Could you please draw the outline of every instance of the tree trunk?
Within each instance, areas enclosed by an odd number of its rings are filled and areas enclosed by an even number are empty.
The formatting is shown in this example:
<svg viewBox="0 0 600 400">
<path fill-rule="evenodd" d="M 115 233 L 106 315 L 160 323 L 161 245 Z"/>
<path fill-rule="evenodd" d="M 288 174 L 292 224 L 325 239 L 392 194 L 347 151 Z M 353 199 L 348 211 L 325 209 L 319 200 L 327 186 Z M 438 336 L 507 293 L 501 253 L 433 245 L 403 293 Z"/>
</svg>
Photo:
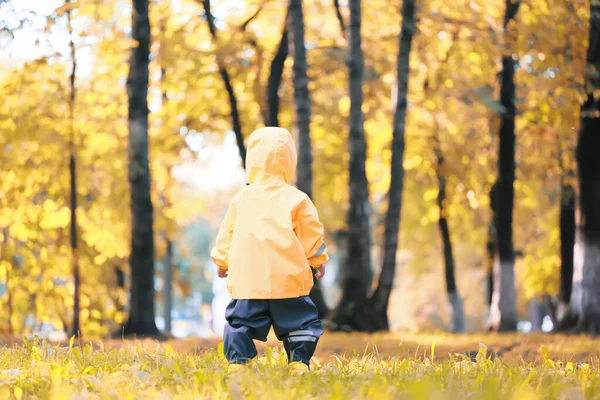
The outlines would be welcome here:
<svg viewBox="0 0 600 400">
<path fill-rule="evenodd" d="M 147 100 L 149 71 L 150 25 L 148 13 L 149 0 L 133 0 L 132 26 L 132 36 L 135 43 L 131 52 L 129 75 L 127 79 L 129 139 L 128 144 L 129 158 L 128 171 L 131 197 L 130 201 L 132 232 L 130 262 L 131 272 L 130 305 L 129 318 L 124 328 L 125 335 L 148 335 L 153 336 L 158 334 L 155 318 L 154 260 L 153 209 L 150 193 L 150 175 L 148 155 L 148 104 Z"/>
<path fill-rule="evenodd" d="M 561 255 L 560 288 L 555 316 L 555 321 L 562 321 L 568 313 L 572 290 L 575 236 L 576 221 L 575 218 L 575 195 L 574 188 L 563 181 L 561 185 L 560 226 L 560 234 L 561 246 L 560 251 Z"/>
<path fill-rule="evenodd" d="M 246 155 L 246 147 L 245 147 L 238 107 L 237 98 L 233 87 L 231 83 L 231 79 L 225 64 L 219 55 L 219 47 L 217 31 L 215 24 L 215 19 L 211 11 L 211 5 L 210 0 L 202 0 L 206 19 L 213 42 L 216 49 L 216 57 L 218 70 L 226 89 L 230 104 L 230 114 L 238 148 L 242 163 L 245 169 Z"/>
<path fill-rule="evenodd" d="M 488 226 L 488 230 L 486 248 L 487 260 L 488 264 L 486 265 L 487 271 L 486 283 L 487 295 L 487 302 L 488 312 L 491 311 L 494 283 L 494 279 L 493 271 L 497 245 L 496 222 L 498 211 L 497 199 L 498 185 L 496 181 L 492 187 L 489 194 L 490 200 L 490 206 L 492 215 Z"/>
<path fill-rule="evenodd" d="M 267 105 L 267 124 L 270 126 L 279 126 L 279 121 L 278 117 L 279 109 L 279 95 L 278 93 L 282 78 L 285 62 L 288 56 L 289 51 L 288 46 L 288 33 L 287 22 L 288 16 L 287 14 L 277 51 L 271 62 L 270 69 L 270 73 L 268 80 L 266 93 Z"/>
<path fill-rule="evenodd" d="M 118 265 L 117 264 L 114 268 L 115 278 L 117 288 L 121 290 L 125 290 L 125 273 L 122 268 Z M 119 301 L 119 297 L 115 297 L 115 304 L 116 310 L 120 312 L 125 310 L 125 304 L 122 303 L 124 302 Z"/>
<path fill-rule="evenodd" d="M 518 319 L 516 308 L 516 295 L 514 265 L 514 254 L 512 233 L 515 169 L 515 121 L 516 109 L 514 100 L 515 96 L 515 84 L 514 79 L 515 61 L 511 54 L 502 56 L 502 67 L 500 87 L 500 102 L 504 109 L 501 118 L 499 137 L 498 178 L 498 203 L 496 223 L 497 241 L 497 250 L 494 260 L 494 288 L 489 319 L 489 329 L 495 331 L 516 331 Z M 509 22 L 515 18 L 521 1 L 506 0 L 506 6 L 504 22 L 504 28 L 506 31 Z"/>
<path fill-rule="evenodd" d="M 342 297 L 333 318 L 334 329 L 348 329 L 356 305 L 365 301 L 369 292 L 373 278 L 370 255 L 371 236 L 369 219 L 371 211 L 369 201 L 368 184 L 365 165 L 367 148 L 364 131 L 364 116 L 362 111 L 363 95 L 362 88 L 364 76 L 364 63 L 361 45 L 361 0 L 350 0 L 349 55 L 348 61 L 349 75 L 350 110 L 349 125 L 349 209 L 347 214 L 348 236 L 348 241 L 342 273 Z"/>
<path fill-rule="evenodd" d="M 289 10 L 289 48 L 294 60 L 293 70 L 294 98 L 296 113 L 296 119 L 295 124 L 298 143 L 297 185 L 299 189 L 312 198 L 312 149 L 310 133 L 311 107 L 310 93 L 308 87 L 309 79 L 307 74 L 308 66 L 306 56 L 304 33 L 304 23 L 302 7 L 302 0 L 291 0 Z M 324 317 L 330 314 L 319 283 L 315 278 L 313 288 L 310 293 L 310 297 L 318 308 L 320 316 Z"/>
<path fill-rule="evenodd" d="M 163 305 L 164 327 L 164 333 L 170 336 L 172 328 L 171 312 L 172 308 L 173 271 L 173 245 L 172 240 L 166 239 L 166 252 L 164 257 L 163 266 L 164 269 L 163 274 Z"/>
<path fill-rule="evenodd" d="M 71 59 L 72 65 L 70 77 L 70 92 L 69 103 L 71 136 L 69 146 L 69 162 L 70 184 L 70 228 L 71 258 L 74 288 L 73 311 L 73 319 L 71 335 L 80 336 L 80 289 L 81 285 L 80 280 L 80 273 L 78 260 L 77 213 L 77 198 L 75 140 L 74 111 L 76 91 L 75 90 L 75 83 L 77 66 L 76 57 L 76 51 L 73 36 L 73 29 L 71 21 L 71 10 L 67 11 L 68 27 L 70 38 Z"/>
<path fill-rule="evenodd" d="M 415 11 L 415 0 L 404 0 L 402 8 L 402 25 L 399 40 L 399 49 L 397 61 L 397 87 L 392 144 L 391 172 L 390 187 L 388 193 L 388 207 L 385 222 L 383 260 L 377 287 L 370 300 L 372 312 L 376 322 L 375 330 L 389 330 L 389 322 L 387 312 L 390 294 L 393 288 L 395 274 L 402 201 L 404 172 L 403 165 L 403 158 L 405 146 L 405 126 L 407 107 L 407 99 L 409 87 L 410 57 L 413 36 L 416 28 Z"/>
<path fill-rule="evenodd" d="M 600 3 L 592 1 L 590 5 L 590 21 L 589 44 L 586 63 L 585 81 L 586 99 L 582 106 L 581 113 L 581 123 L 576 154 L 578 167 L 579 205 L 579 216 L 576 237 L 573 280 L 571 303 L 574 312 L 578 319 L 577 331 L 593 334 L 600 334 L 600 159 L 597 154 L 600 147 L 600 98 L 597 93 L 600 89 Z"/>
<path fill-rule="evenodd" d="M 455 333 L 464 333 L 465 329 L 465 322 L 463 301 L 459 294 L 456 284 L 455 277 L 455 270 L 451 239 L 445 210 L 446 192 L 446 181 L 443 173 L 444 159 L 438 142 L 435 149 L 437 161 L 437 166 L 436 170 L 439 186 L 437 201 L 440 214 L 438 224 L 443 245 L 443 250 L 445 269 L 445 277 L 446 287 L 450 310 L 452 325 L 451 331 Z"/>
<path fill-rule="evenodd" d="M 310 132 L 311 106 L 310 94 L 308 89 L 309 79 L 307 73 L 308 68 L 304 40 L 304 24 L 302 6 L 302 0 L 291 0 L 289 11 L 289 48 L 294 60 L 293 69 L 294 101 L 296 116 L 295 124 L 298 146 L 297 183 L 298 188 L 312 198 L 312 150 Z"/>
<path fill-rule="evenodd" d="M 531 323 L 531 332 L 539 332 L 542 330 L 544 314 L 542 305 L 538 301 L 538 300 L 534 298 L 530 300 L 528 305 L 529 307 L 529 312 Z"/>
<path fill-rule="evenodd" d="M 438 227 L 442 241 L 443 254 L 445 267 L 444 272 L 451 323 L 451 331 L 457 333 L 463 333 L 465 329 L 464 310 L 463 301 L 458 292 L 455 280 L 455 266 L 451 240 L 445 206 L 446 200 L 446 179 L 444 175 L 444 165 L 445 161 L 441 146 L 440 134 L 441 128 L 437 116 L 434 116 L 433 137 L 433 149 L 436 160 L 435 170 L 438 181 L 438 190 L 437 203 L 439 211 Z M 424 87 L 425 96 L 429 98 L 431 89 L 436 90 L 440 90 L 440 82 L 443 82 L 446 78 L 445 70 L 441 69 L 435 75 L 426 79 Z M 458 31 L 454 32 L 451 44 L 444 58 L 440 60 L 440 65 L 447 65 L 449 59 L 452 53 L 458 37 Z M 430 100 L 435 101 L 433 97 Z"/>
</svg>

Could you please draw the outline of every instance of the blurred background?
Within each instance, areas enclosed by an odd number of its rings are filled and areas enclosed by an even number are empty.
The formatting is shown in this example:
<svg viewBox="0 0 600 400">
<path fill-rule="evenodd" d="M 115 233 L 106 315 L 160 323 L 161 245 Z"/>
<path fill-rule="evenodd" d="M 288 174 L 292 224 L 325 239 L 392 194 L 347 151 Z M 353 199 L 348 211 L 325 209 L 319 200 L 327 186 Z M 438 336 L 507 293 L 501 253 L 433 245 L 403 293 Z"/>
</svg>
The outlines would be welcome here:
<svg viewBox="0 0 600 400">
<path fill-rule="evenodd" d="M 228 293 L 208 254 L 230 198 L 246 183 L 243 165 L 244 141 L 256 127 L 275 124 L 291 130 L 299 145 L 298 186 L 311 194 L 325 226 L 331 257 L 326 276 L 313 294 L 331 330 L 414 331 L 553 330 L 561 305 L 569 304 L 573 269 L 577 177 L 576 148 L 582 108 L 592 5 L 585 0 L 459 0 L 451 2 L 436 0 L 294 0 L 289 3 L 269 0 L 133 0 L 138 18 L 132 18 L 132 2 L 124 0 L 0 0 L 0 328 L 4 334 L 63 338 L 77 332 L 90 337 L 126 333 L 208 337 L 221 332 Z M 152 208 L 136 206 L 138 200 L 148 192 Z M 146 119 L 142 99 L 147 97 L 147 126 L 135 124 Z M 138 286 L 149 275 L 154 288 Z M 140 235 L 141 223 L 153 228 Z"/>
</svg>

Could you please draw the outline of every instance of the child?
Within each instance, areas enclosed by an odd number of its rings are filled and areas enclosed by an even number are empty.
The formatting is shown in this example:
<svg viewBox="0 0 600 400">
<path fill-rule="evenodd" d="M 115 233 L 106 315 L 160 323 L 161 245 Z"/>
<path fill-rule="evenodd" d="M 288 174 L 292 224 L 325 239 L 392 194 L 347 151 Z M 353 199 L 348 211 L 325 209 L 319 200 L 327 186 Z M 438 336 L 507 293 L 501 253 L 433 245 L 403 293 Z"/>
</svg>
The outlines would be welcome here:
<svg viewBox="0 0 600 400">
<path fill-rule="evenodd" d="M 224 350 L 232 371 L 242 370 L 247 362 L 258 354 L 252 339 L 266 341 L 271 325 L 278 339 L 283 341 L 292 372 L 301 373 L 309 370 L 309 363 L 323 330 L 316 307 L 308 296 L 313 284 L 312 268 L 316 269 L 315 278 L 321 279 L 325 271 L 324 265 L 328 260 L 327 249 L 324 243 L 324 231 L 315 207 L 307 195 L 290 185 L 297 163 L 297 153 L 292 137 L 286 129 L 275 127 L 264 127 L 253 132 L 248 143 L 246 166 L 249 184 L 233 198 L 222 223 L 211 256 L 219 268 L 219 276 L 227 279 L 227 287 L 233 297 L 226 311 L 226 324 L 224 332 Z"/>
</svg>

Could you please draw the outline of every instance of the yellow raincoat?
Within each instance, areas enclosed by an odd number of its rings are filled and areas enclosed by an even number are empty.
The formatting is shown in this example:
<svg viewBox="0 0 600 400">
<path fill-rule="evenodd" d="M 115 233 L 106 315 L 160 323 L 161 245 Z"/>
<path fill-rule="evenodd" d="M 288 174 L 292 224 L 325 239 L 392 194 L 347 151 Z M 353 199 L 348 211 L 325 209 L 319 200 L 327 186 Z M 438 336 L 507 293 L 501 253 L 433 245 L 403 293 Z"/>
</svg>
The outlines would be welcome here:
<svg viewBox="0 0 600 400">
<path fill-rule="evenodd" d="M 324 243 L 324 230 L 315 207 L 307 195 L 291 185 L 297 162 L 297 154 L 293 139 L 288 131 L 282 128 L 264 127 L 253 132 L 249 139 L 246 162 L 249 185 L 235 195 L 221 224 L 215 246 L 210 255 L 221 270 L 228 270 L 227 286 L 233 299 L 268 299 L 293 298 L 308 295 L 313 285 L 312 271 L 309 266 L 318 267 L 328 261 L 327 249 Z"/>
</svg>

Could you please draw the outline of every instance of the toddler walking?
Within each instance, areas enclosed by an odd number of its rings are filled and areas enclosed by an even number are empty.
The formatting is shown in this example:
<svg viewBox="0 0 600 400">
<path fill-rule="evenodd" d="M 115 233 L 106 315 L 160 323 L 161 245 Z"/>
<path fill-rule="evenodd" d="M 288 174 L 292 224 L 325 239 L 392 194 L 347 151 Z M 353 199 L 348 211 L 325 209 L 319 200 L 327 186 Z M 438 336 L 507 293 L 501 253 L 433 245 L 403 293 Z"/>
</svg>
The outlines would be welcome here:
<svg viewBox="0 0 600 400">
<path fill-rule="evenodd" d="M 292 137 L 286 129 L 275 127 L 264 127 L 253 132 L 248 141 L 246 167 L 249 184 L 235 195 L 220 226 L 215 246 L 210 254 L 219 268 L 219 277 L 227 279 L 227 287 L 233 298 L 226 310 L 227 323 L 224 332 L 224 348 L 230 371 L 242 370 L 246 363 L 258 354 L 252 339 L 266 341 L 271 325 L 277 337 L 282 341 L 293 373 L 307 371 L 323 329 L 316 307 L 308 296 L 313 284 L 313 267 L 316 279 L 321 279 L 325 271 L 324 265 L 328 260 L 323 228 L 314 205 L 308 196 L 290 184 L 297 164 L 297 153 Z"/>
</svg>

